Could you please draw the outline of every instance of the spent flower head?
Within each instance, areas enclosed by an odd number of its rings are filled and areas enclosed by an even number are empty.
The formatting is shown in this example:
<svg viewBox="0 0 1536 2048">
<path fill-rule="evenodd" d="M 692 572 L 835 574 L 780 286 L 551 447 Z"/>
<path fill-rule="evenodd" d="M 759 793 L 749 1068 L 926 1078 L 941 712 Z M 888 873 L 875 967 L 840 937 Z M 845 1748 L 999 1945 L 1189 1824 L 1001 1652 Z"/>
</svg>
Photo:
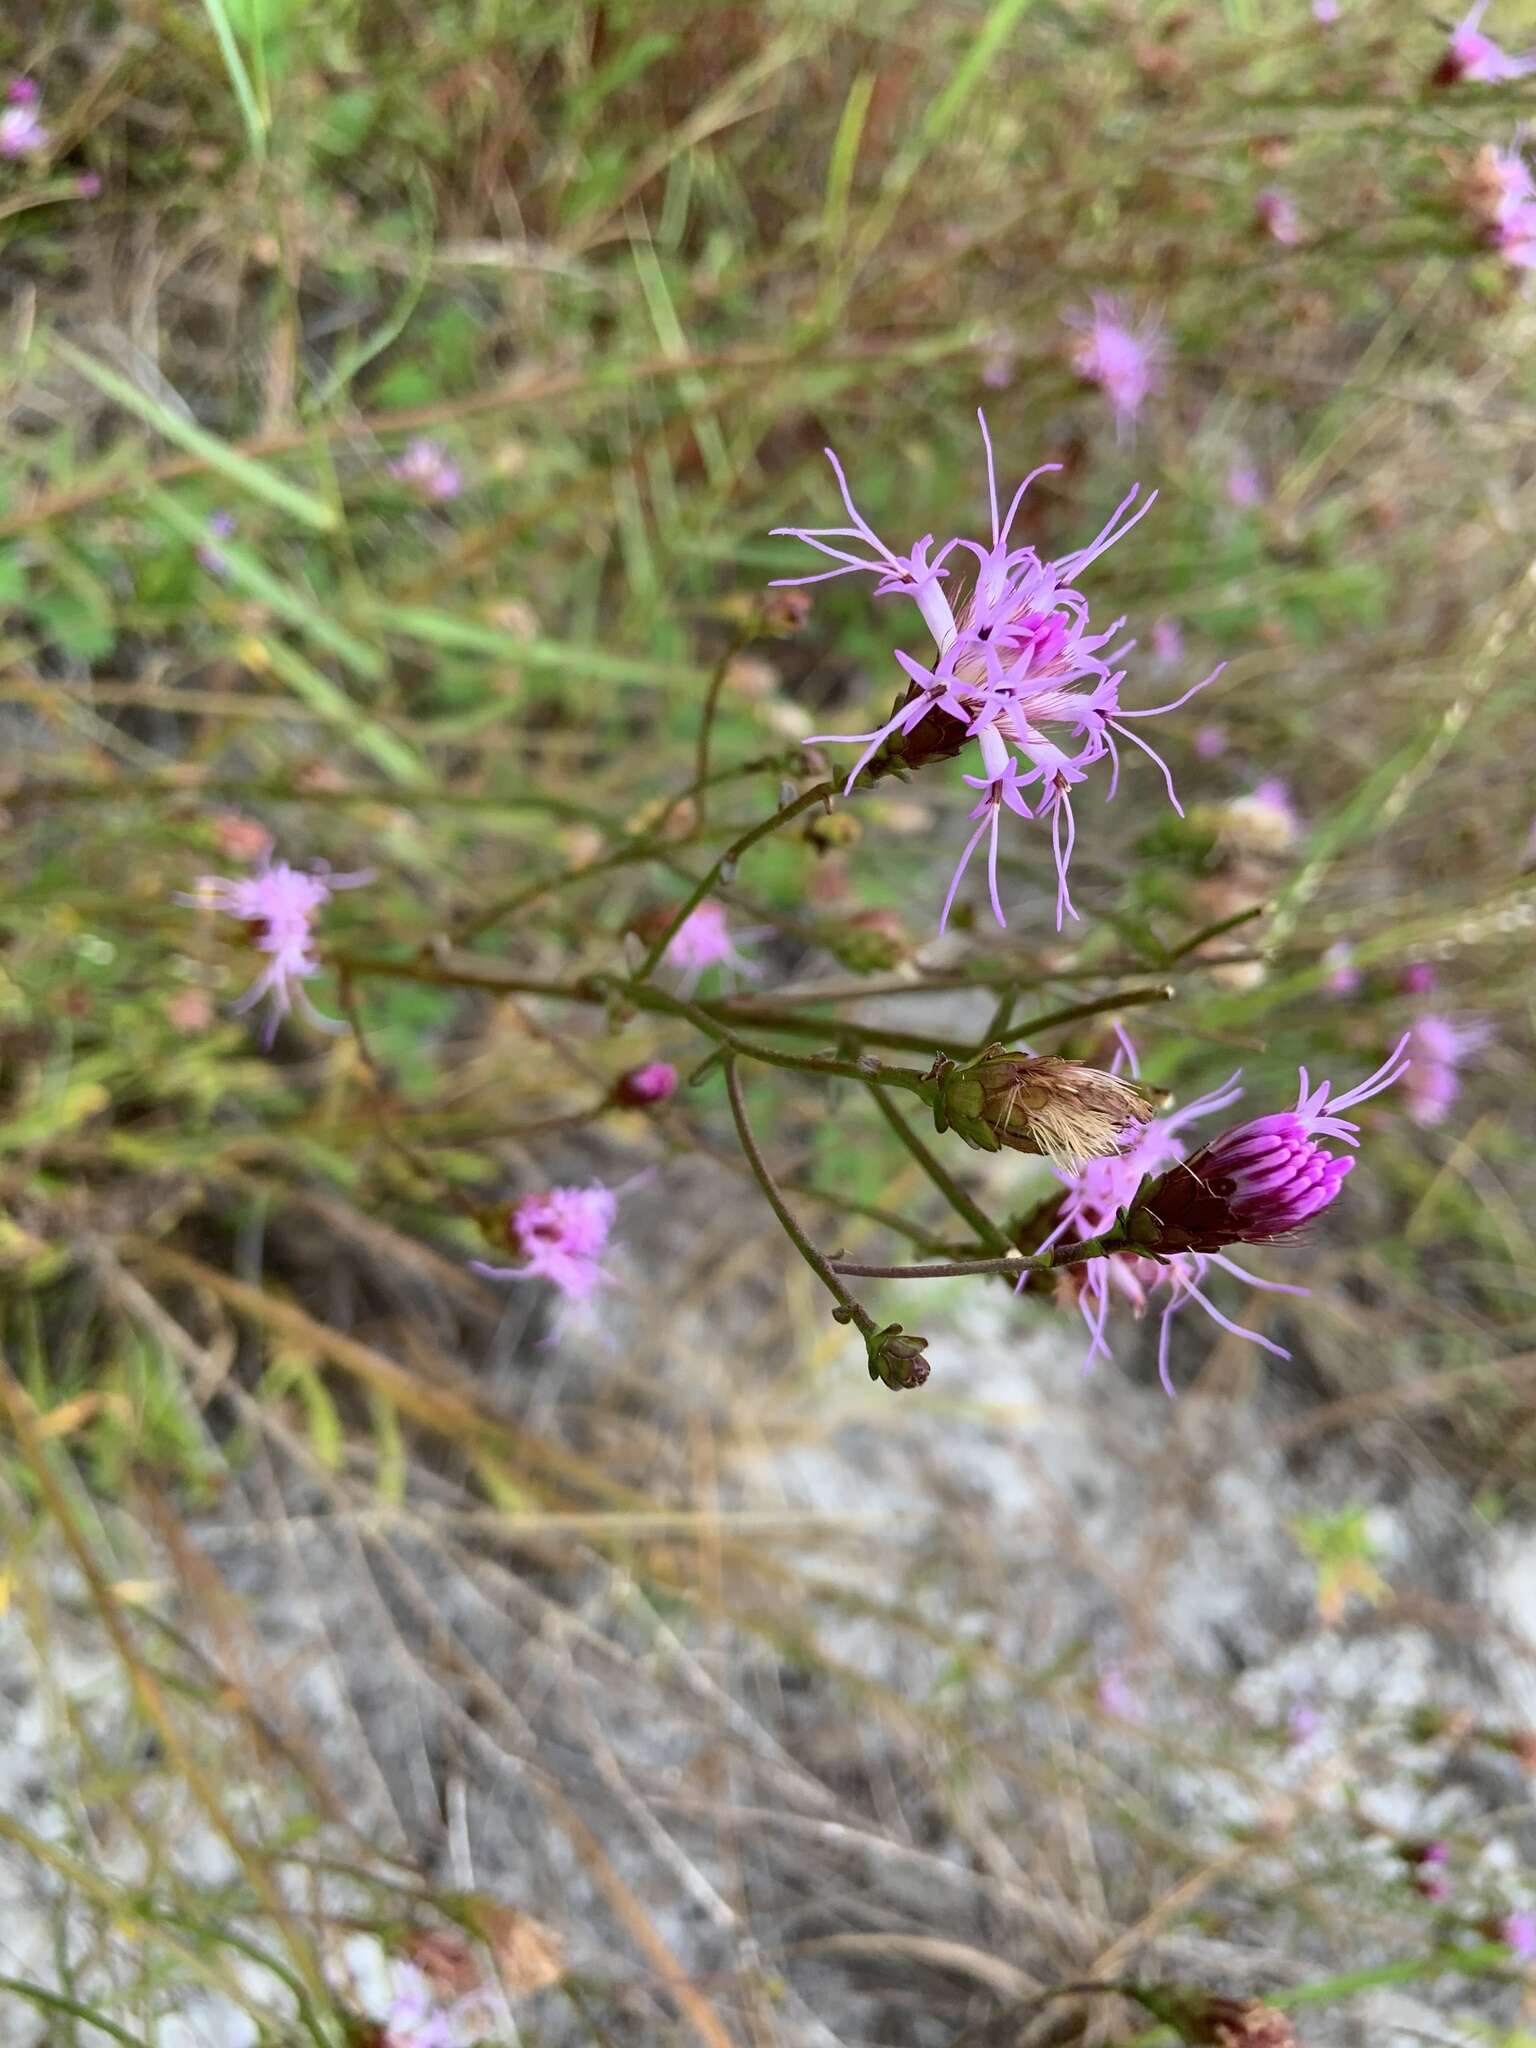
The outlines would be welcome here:
<svg viewBox="0 0 1536 2048">
<path fill-rule="evenodd" d="M 271 859 L 270 848 L 255 874 L 238 877 L 206 876 L 199 878 L 194 892 L 178 897 L 182 903 L 219 910 L 244 922 L 256 949 L 267 957 L 267 964 L 234 1008 L 241 1014 L 267 999 L 270 1007 L 262 1041 L 270 1045 L 281 1021 L 297 1003 L 312 1022 L 329 1031 L 345 1028 L 314 1009 L 303 984 L 321 970 L 315 953 L 313 926 L 316 915 L 335 890 L 361 886 L 374 879 L 369 871 L 337 875 L 322 865 L 310 873 Z"/>
<path fill-rule="evenodd" d="M 1077 827 L 1072 795 L 1102 762 L 1109 768 L 1106 799 L 1117 793 L 1122 740 L 1148 755 L 1160 769 L 1170 802 L 1180 810 L 1168 765 L 1135 728 L 1138 721 L 1177 709 L 1221 672 L 1219 668 L 1168 704 L 1127 710 L 1119 700 L 1133 640 L 1111 648 L 1124 620 L 1094 631 L 1077 579 L 1147 513 L 1156 497 L 1133 486 L 1091 542 L 1052 561 L 1009 538 L 1028 487 L 1051 463 L 1027 475 L 1002 513 L 986 419 L 980 416 L 987 471 L 991 541 L 952 537 L 935 550 L 932 533 L 896 554 L 858 512 L 837 457 L 828 449 L 850 524 L 832 529 L 784 529 L 839 565 L 792 582 L 815 582 L 858 572 L 876 577 L 875 595 L 904 595 L 915 604 L 934 638 L 936 653 L 928 664 L 897 650 L 907 688 L 888 718 L 870 732 L 814 735 L 806 744 L 850 744 L 860 748 L 845 785 L 849 790 L 867 767 L 874 775 L 954 757 L 974 741 L 982 773 L 961 778 L 978 797 L 969 810 L 971 826 L 939 917 L 943 928 L 973 853 L 986 840 L 990 905 L 999 924 L 1006 924 L 997 873 L 999 828 L 1003 811 L 1050 830 L 1057 879 L 1056 923 L 1077 915 L 1067 884 Z M 975 561 L 975 579 L 963 601 L 945 589 L 957 551 Z"/>
<path fill-rule="evenodd" d="M 938 1130 L 953 1129 L 971 1148 L 993 1152 L 1004 1148 L 1045 1157 L 1064 1169 L 1119 1151 L 1150 1121 L 1152 1111 L 1143 1089 L 1117 1075 L 1054 1056 L 1027 1055 L 995 1044 L 962 1066 L 940 1055 L 925 1079 L 923 1098 L 932 1107 Z"/>
</svg>

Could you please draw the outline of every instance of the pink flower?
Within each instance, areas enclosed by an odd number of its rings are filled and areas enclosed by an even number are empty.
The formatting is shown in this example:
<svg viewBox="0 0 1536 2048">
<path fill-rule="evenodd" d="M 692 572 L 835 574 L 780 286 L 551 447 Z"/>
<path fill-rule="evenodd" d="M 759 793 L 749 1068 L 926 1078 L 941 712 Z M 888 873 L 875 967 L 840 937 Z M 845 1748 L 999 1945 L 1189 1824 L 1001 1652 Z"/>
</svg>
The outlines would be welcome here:
<svg viewBox="0 0 1536 2048">
<path fill-rule="evenodd" d="M 1509 1913 L 1499 1922 L 1498 1937 L 1516 1956 L 1528 1960 L 1536 1956 L 1536 1910 L 1520 1909 Z"/>
<path fill-rule="evenodd" d="M 197 561 L 210 574 L 223 581 L 229 574 L 228 556 L 216 544 L 218 540 L 231 536 L 236 530 L 237 523 L 234 514 L 228 511 L 217 511 L 209 517 L 206 528 L 209 538 L 198 545 L 195 551 Z"/>
<path fill-rule="evenodd" d="M 650 1107 L 667 1101 L 676 1091 L 679 1078 L 676 1068 L 668 1062 L 657 1061 L 634 1068 L 620 1076 L 613 1089 L 613 1099 L 625 1107 Z"/>
<path fill-rule="evenodd" d="M 1208 761 L 1220 758 L 1227 750 L 1231 739 L 1224 724 L 1213 722 L 1201 725 L 1195 730 L 1192 743 L 1197 758 Z"/>
<path fill-rule="evenodd" d="M 45 152 L 50 146 L 51 137 L 38 112 L 39 89 L 33 80 L 17 77 L 8 87 L 6 97 L 9 103 L 0 114 L 0 156 L 14 159 Z"/>
<path fill-rule="evenodd" d="M 1105 1333 L 1111 1307 L 1119 1299 L 1139 1318 L 1159 1288 L 1168 1290 L 1160 1326 L 1158 1365 L 1163 1387 L 1172 1395 L 1169 1356 L 1172 1317 L 1192 1300 L 1221 1327 L 1285 1358 L 1284 1347 L 1231 1321 L 1203 1291 L 1212 1264 L 1256 1287 L 1299 1295 L 1306 1289 L 1260 1279 L 1228 1259 L 1219 1245 L 1270 1238 L 1293 1230 L 1332 1201 L 1352 1162 L 1331 1157 L 1314 1140 L 1327 1137 L 1354 1148 L 1358 1126 L 1340 1114 L 1386 1088 L 1403 1070 L 1401 1043 L 1385 1064 L 1356 1088 L 1331 1101 L 1328 1082 L 1311 1091 L 1303 1069 L 1296 1109 L 1228 1130 L 1185 1163 L 1180 1134 L 1189 1123 L 1235 1102 L 1241 1094 L 1236 1074 L 1223 1087 L 1146 1126 L 1137 1143 L 1118 1156 L 1093 1160 L 1073 1174 L 1058 1173 L 1066 1190 L 1053 1227 L 1037 1249 L 1093 1237 L 1114 1227 L 1121 1210 L 1162 1227 L 1160 1196 L 1174 1225 L 1210 1222 L 1212 1204 L 1226 1232 L 1183 1229 L 1165 1244 L 1148 1228 L 1148 1255 L 1123 1251 L 1062 1270 L 1061 1281 L 1074 1297 L 1091 1339 L 1084 1366 L 1111 1355 Z"/>
<path fill-rule="evenodd" d="M 1359 1125 L 1340 1114 L 1390 1087 L 1408 1068 L 1406 1035 L 1386 1062 L 1356 1088 L 1332 1100 L 1327 1081 L 1310 1092 L 1305 1068 L 1301 1070 L 1298 1100 L 1294 1110 L 1264 1116 L 1224 1131 L 1138 1194 L 1132 1209 L 1157 1227 L 1136 1233 L 1152 1252 L 1212 1252 L 1234 1243 L 1261 1243 L 1290 1236 L 1334 1201 L 1355 1160 L 1326 1151 L 1319 1138 L 1357 1147 Z"/>
<path fill-rule="evenodd" d="M 1069 315 L 1069 324 L 1082 331 L 1082 338 L 1073 351 L 1072 364 L 1078 374 L 1101 388 L 1107 398 L 1121 436 L 1138 416 L 1147 397 L 1161 388 L 1163 367 L 1167 352 L 1161 322 L 1152 314 L 1133 326 L 1123 302 L 1102 293 L 1093 298 L 1091 314 Z"/>
<path fill-rule="evenodd" d="M 1122 1665 L 1116 1661 L 1108 1661 L 1101 1667 L 1095 1689 L 1096 1703 L 1102 1713 L 1116 1719 L 1139 1723 L 1146 1718 L 1145 1706 L 1134 1689 Z"/>
<path fill-rule="evenodd" d="M 1245 457 L 1237 457 L 1229 466 L 1226 477 L 1226 494 L 1230 503 L 1240 509 L 1253 509 L 1263 502 L 1267 494 L 1262 474 L 1251 460 Z"/>
<path fill-rule="evenodd" d="M 1174 668 L 1182 661 L 1184 654 L 1184 640 L 1181 626 L 1176 619 L 1168 615 L 1161 615 L 1153 623 L 1150 638 L 1154 665 L 1161 673 Z"/>
<path fill-rule="evenodd" d="M 1287 1739 L 1293 1747 L 1303 1747 L 1321 1731 L 1323 1724 L 1323 1715 L 1314 1702 L 1304 1694 L 1293 1699 L 1288 1706 L 1285 1722 Z"/>
<path fill-rule="evenodd" d="M 1484 1048 L 1492 1039 L 1491 1027 L 1480 1019 L 1460 1022 L 1432 1013 L 1420 1018 L 1409 1033 L 1413 1063 L 1407 1090 L 1409 1115 L 1422 1127 L 1442 1123 L 1460 1093 L 1460 1066 L 1468 1055 Z"/>
<path fill-rule="evenodd" d="M 367 871 L 337 876 L 324 869 L 307 873 L 282 862 L 272 863 L 269 854 L 256 874 L 246 877 L 200 877 L 195 893 L 177 898 L 183 903 L 222 911 L 246 923 L 256 949 L 268 956 L 268 964 L 235 1006 L 238 1015 L 269 999 L 271 1004 L 262 1042 L 270 1045 L 280 1022 L 297 1002 L 311 1021 L 330 1031 L 345 1028 L 315 1010 L 302 984 L 321 970 L 314 952 L 313 919 L 335 889 L 362 886 L 373 878 Z"/>
<path fill-rule="evenodd" d="M 474 1993 L 445 2005 L 425 1973 L 409 1962 L 397 1961 L 392 1968 L 393 1985 L 389 2006 L 383 2017 L 383 2048 L 462 2048 L 467 2042 L 479 2038 L 482 2030 L 475 2022 L 484 2018 L 484 2000 Z"/>
<path fill-rule="evenodd" d="M 684 992 L 690 992 L 709 969 L 719 965 L 728 972 L 755 978 L 762 970 L 739 951 L 728 929 L 726 909 L 716 899 L 705 898 L 690 914 L 669 942 L 664 956 L 668 963 L 682 971 Z M 757 933 L 743 933 L 743 938 L 755 937 Z"/>
<path fill-rule="evenodd" d="M 1168 765 L 1134 728 L 1134 722 L 1176 709 L 1220 673 L 1220 667 L 1169 704 L 1127 711 L 1119 701 L 1127 670 L 1117 665 L 1134 642 L 1105 652 L 1124 622 L 1117 618 L 1106 631 L 1094 632 L 1077 578 L 1144 515 L 1156 498 L 1133 486 L 1093 541 L 1049 563 L 1030 546 L 1010 547 L 1009 534 L 1027 488 L 1050 464 L 1026 476 L 1001 517 L 990 438 L 981 415 L 992 526 L 990 544 L 955 536 L 933 553 L 934 536 L 925 534 L 906 555 L 895 555 L 856 509 L 838 459 L 828 450 L 851 524 L 835 529 L 783 529 L 842 565 L 817 575 L 786 581 L 813 582 L 861 571 L 876 576 L 876 595 L 904 595 L 916 604 L 937 645 L 930 666 L 897 650 L 909 689 L 888 720 L 870 732 L 816 736 L 807 744 L 851 744 L 861 748 L 847 779 L 847 790 L 883 748 L 895 759 L 939 733 L 927 756 L 954 754 L 967 739 L 977 743 L 982 773 L 962 778 L 980 796 L 968 813 L 973 826 L 946 894 L 940 921 L 942 930 L 971 856 L 987 838 L 989 891 L 996 922 L 1006 924 L 996 877 L 1001 811 L 1050 828 L 1057 879 L 1056 924 L 1076 914 L 1067 888 L 1076 828 L 1071 795 L 1099 762 L 1109 762 L 1108 798 L 1119 786 L 1119 740 L 1127 740 L 1159 765 L 1171 804 L 1180 810 Z M 957 615 L 945 590 L 947 559 L 958 550 L 975 558 L 976 578 Z"/>
<path fill-rule="evenodd" d="M 1446 1866 L 1449 1861 L 1449 1847 L 1442 1841 L 1434 1840 L 1409 1846 L 1401 1853 L 1411 1868 L 1414 1888 L 1425 1898 L 1440 1903 L 1449 1896 L 1451 1886 Z"/>
<path fill-rule="evenodd" d="M 1323 964 L 1328 970 L 1326 986 L 1331 994 L 1350 997 L 1359 991 L 1363 977 L 1354 962 L 1354 950 L 1350 942 L 1340 940 L 1329 947 L 1323 958 Z"/>
<path fill-rule="evenodd" d="M 100 175 L 92 170 L 78 174 L 75 181 L 76 197 L 87 200 L 94 200 L 100 196 L 102 189 L 102 180 Z"/>
<path fill-rule="evenodd" d="M 1265 188 L 1257 194 L 1255 202 L 1255 219 L 1258 229 L 1282 246 L 1295 246 L 1303 240 L 1303 232 L 1299 216 L 1289 195 L 1277 188 Z"/>
<path fill-rule="evenodd" d="M 1340 19 L 1340 0 L 1312 0 L 1312 13 L 1315 20 L 1322 26 L 1332 26 Z"/>
<path fill-rule="evenodd" d="M 1427 994 L 1437 985 L 1437 974 L 1433 965 L 1425 961 L 1414 961 L 1405 965 L 1398 976 L 1399 986 L 1403 993 L 1413 995 Z"/>
<path fill-rule="evenodd" d="M 572 1302 L 584 1303 L 610 1279 L 601 1262 L 617 1211 L 617 1195 L 596 1182 L 588 1187 L 564 1187 L 526 1196 L 511 1210 L 507 1224 L 509 1243 L 527 1259 L 524 1267 L 504 1268 L 474 1261 L 473 1270 L 497 1279 L 545 1278 Z"/>
<path fill-rule="evenodd" d="M 419 439 L 410 443 L 401 455 L 387 465 L 389 476 L 408 486 L 428 502 L 446 502 L 458 496 L 462 488 L 462 472 L 440 445 L 428 439 Z"/>
<path fill-rule="evenodd" d="M 1433 84 L 1450 85 L 1464 81 L 1483 82 L 1504 82 L 1524 77 L 1536 68 L 1536 50 L 1513 56 L 1481 32 L 1480 25 L 1489 0 L 1477 0 L 1462 21 L 1452 30 L 1446 50 L 1433 76 Z"/>
</svg>

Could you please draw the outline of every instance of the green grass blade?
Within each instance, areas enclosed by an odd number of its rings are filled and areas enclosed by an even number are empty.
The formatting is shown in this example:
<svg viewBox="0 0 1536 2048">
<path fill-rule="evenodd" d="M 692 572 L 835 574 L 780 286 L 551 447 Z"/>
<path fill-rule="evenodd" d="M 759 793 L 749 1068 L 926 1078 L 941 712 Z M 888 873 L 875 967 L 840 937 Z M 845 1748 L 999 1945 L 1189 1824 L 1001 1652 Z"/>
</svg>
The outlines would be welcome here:
<svg viewBox="0 0 1536 2048">
<path fill-rule="evenodd" d="M 266 123 L 224 4 L 224 0 L 202 0 L 234 91 L 253 155 L 259 158 L 265 157 L 267 144 Z"/>
<path fill-rule="evenodd" d="M 227 479 L 234 486 L 321 531 L 332 531 L 338 524 L 338 514 L 332 505 L 272 474 L 266 467 L 236 450 L 154 398 L 127 379 L 56 334 L 49 339 L 53 353 L 111 399 Z"/>
</svg>

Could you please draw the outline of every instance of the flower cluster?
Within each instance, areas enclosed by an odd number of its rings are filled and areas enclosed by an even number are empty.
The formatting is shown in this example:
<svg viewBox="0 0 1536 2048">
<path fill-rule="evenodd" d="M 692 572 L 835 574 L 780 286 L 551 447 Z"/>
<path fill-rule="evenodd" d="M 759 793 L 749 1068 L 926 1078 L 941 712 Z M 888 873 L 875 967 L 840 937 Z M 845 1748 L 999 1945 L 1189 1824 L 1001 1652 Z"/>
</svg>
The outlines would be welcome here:
<svg viewBox="0 0 1536 2048">
<path fill-rule="evenodd" d="M 1141 1316 L 1158 1288 L 1168 1292 L 1160 1327 L 1158 1361 L 1161 1380 L 1170 1395 L 1169 1352 L 1172 1318 L 1192 1300 L 1223 1328 L 1283 1357 L 1289 1355 L 1270 1339 L 1233 1323 L 1203 1291 L 1212 1264 L 1252 1285 L 1293 1294 L 1307 1290 L 1253 1276 L 1224 1255 L 1228 1244 L 1268 1242 L 1292 1234 L 1334 1200 L 1354 1161 L 1325 1150 L 1319 1139 L 1356 1147 L 1358 1126 L 1344 1114 L 1388 1087 L 1408 1069 L 1405 1039 L 1371 1076 L 1337 1098 L 1326 1081 L 1311 1088 L 1304 1068 L 1295 1109 L 1257 1119 L 1224 1132 L 1185 1159 L 1180 1135 L 1189 1124 L 1238 1100 L 1237 1077 L 1173 1114 L 1150 1122 L 1130 1149 L 1060 1176 L 1066 1190 L 1039 1250 L 1104 1235 L 1122 1225 L 1136 1247 L 1065 1269 L 1063 1277 L 1089 1330 L 1090 1345 L 1085 1364 L 1110 1353 L 1105 1330 L 1116 1299 Z"/>
<path fill-rule="evenodd" d="M 201 876 L 194 893 L 179 900 L 224 912 L 244 922 L 256 949 L 267 956 L 267 965 L 235 1006 L 237 1015 L 271 999 L 263 1040 L 270 1045 L 280 1023 L 297 1002 L 313 1022 L 325 1029 L 337 1029 L 335 1022 L 316 1011 L 303 985 L 321 970 L 314 951 L 313 919 L 335 890 L 360 886 L 373 879 L 367 871 L 337 876 L 322 867 L 310 873 L 271 859 L 269 849 L 258 872 L 244 877 Z"/>
<path fill-rule="evenodd" d="M 1051 562 L 1030 546 L 1010 543 L 1012 528 L 1030 483 L 1060 465 L 1044 464 L 1024 479 L 1001 517 L 990 437 L 981 416 L 991 515 L 990 544 L 955 536 L 935 550 L 932 533 L 898 555 L 877 535 L 855 506 L 838 457 L 827 450 L 851 524 L 833 529 L 780 529 L 834 560 L 836 568 L 786 582 L 808 583 L 859 572 L 876 576 L 876 595 L 900 594 L 914 601 L 937 645 L 929 664 L 896 651 L 909 686 L 888 719 L 870 732 L 817 735 L 809 744 L 855 744 L 862 748 L 846 780 L 848 790 L 871 763 L 877 773 L 953 756 L 974 740 L 983 773 L 962 778 L 980 795 L 969 814 L 973 826 L 946 894 L 939 922 L 944 927 L 972 854 L 987 839 L 989 894 L 996 922 L 1006 925 L 996 869 L 1002 811 L 1050 828 L 1057 877 L 1056 922 L 1076 915 L 1067 880 L 1077 830 L 1072 794 L 1101 762 L 1110 767 L 1106 799 L 1117 791 L 1120 763 L 1117 741 L 1128 741 L 1156 761 L 1175 810 L 1181 810 L 1167 764 L 1134 728 L 1136 721 L 1176 709 L 1215 678 L 1218 669 L 1168 704 L 1127 711 L 1119 701 L 1127 672 L 1119 663 L 1135 642 L 1110 648 L 1124 621 L 1095 632 L 1077 579 L 1144 516 L 1156 498 L 1134 486 L 1091 542 Z M 958 551 L 976 561 L 975 583 L 957 609 L 946 590 L 947 562 Z"/>
</svg>

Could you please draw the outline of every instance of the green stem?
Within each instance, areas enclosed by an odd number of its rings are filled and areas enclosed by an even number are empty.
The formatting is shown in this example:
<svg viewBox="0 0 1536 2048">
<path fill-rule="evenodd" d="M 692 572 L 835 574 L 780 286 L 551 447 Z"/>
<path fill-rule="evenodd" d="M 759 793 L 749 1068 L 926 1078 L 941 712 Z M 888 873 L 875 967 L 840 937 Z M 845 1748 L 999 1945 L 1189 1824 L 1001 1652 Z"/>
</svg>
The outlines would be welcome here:
<svg viewBox="0 0 1536 2048">
<path fill-rule="evenodd" d="M 972 1227 L 981 1243 L 993 1245 L 1000 1254 L 1008 1248 L 1008 1239 L 911 1128 L 878 1084 L 870 1082 L 869 1092 L 877 1108 L 895 1135 L 952 1207 Z"/>
<path fill-rule="evenodd" d="M 755 605 L 752 614 L 726 647 L 711 675 L 705 694 L 696 741 L 695 758 L 696 816 L 697 826 L 702 829 L 706 818 L 712 736 L 720 695 L 730 664 L 754 639 L 759 629 L 759 613 Z"/>
<path fill-rule="evenodd" d="M 910 1280 L 967 1277 L 1026 1272 L 1048 1272 L 1125 1250 L 1127 1241 L 1112 1230 L 1098 1236 L 1066 1245 L 1058 1245 L 1048 1252 L 1034 1255 L 1019 1254 L 983 1260 L 962 1260 L 898 1266 L 867 1264 L 839 1259 L 832 1262 L 834 1270 L 851 1277 Z"/>
<path fill-rule="evenodd" d="M 797 816 L 836 795 L 837 785 L 827 778 L 735 839 L 695 886 L 650 947 L 635 976 L 638 982 L 648 981 L 677 932 L 727 871 L 733 872 L 742 857 L 755 844 L 779 830 Z"/>
<path fill-rule="evenodd" d="M 0 1990 L 5 1990 L 31 2002 L 42 2009 L 63 2014 L 92 2026 L 128 2048 L 150 2048 L 142 2036 L 132 2033 L 77 2001 L 21 1979 L 0 1975 Z"/>
<path fill-rule="evenodd" d="M 844 1319 L 852 1322 L 866 1339 L 876 1334 L 876 1323 L 843 1285 L 831 1263 L 813 1245 L 790 1212 L 758 1148 L 748 1120 L 735 1058 L 727 1057 L 724 1067 L 726 1086 L 737 1132 L 747 1163 L 780 1224 L 794 1246 L 839 1304 Z"/>
</svg>

